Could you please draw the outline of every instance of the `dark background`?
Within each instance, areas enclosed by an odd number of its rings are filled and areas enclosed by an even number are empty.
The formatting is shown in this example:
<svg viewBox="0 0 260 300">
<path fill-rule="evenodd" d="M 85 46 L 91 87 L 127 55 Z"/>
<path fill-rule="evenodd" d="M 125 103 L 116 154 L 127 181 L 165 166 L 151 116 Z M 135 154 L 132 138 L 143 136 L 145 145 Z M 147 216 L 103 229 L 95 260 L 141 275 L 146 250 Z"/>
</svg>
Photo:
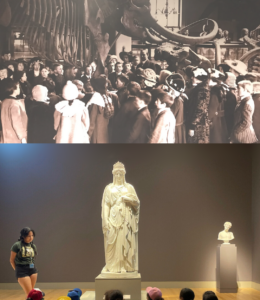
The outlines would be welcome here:
<svg viewBox="0 0 260 300">
<path fill-rule="evenodd" d="M 252 281 L 252 252 L 253 248 L 252 219 L 252 151 L 250 146 L 212 145 L 205 146 L 195 145 L 172 145 L 34 145 L 2 145 L 0 149 L 0 269 L 0 283 L 16 282 L 15 276 L 9 262 L 10 248 L 19 237 L 20 230 L 27 225 L 36 230 L 35 242 L 39 253 L 36 264 L 39 270 L 38 282 L 93 282 L 105 264 L 104 257 L 103 235 L 101 225 L 101 201 L 105 186 L 112 182 L 112 165 L 118 161 L 124 162 L 126 169 L 126 181 L 134 186 L 141 203 L 139 238 L 139 269 L 143 281 L 215 281 L 216 252 L 218 232 L 222 231 L 224 222 L 231 221 L 233 225 L 232 230 L 238 250 L 238 281 Z"/>
</svg>

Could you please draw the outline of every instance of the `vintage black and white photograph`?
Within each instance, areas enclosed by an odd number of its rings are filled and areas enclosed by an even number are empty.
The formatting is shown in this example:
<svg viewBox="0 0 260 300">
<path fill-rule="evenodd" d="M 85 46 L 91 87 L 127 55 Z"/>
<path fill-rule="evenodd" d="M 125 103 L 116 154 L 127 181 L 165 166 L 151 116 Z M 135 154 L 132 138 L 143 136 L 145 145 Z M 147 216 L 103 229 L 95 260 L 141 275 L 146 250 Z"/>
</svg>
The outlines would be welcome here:
<svg viewBox="0 0 260 300">
<path fill-rule="evenodd" d="M 255 144 L 260 142 L 260 0 L 254 0 L 36 0 L 0 0 L 0 108 L 1 112 L 0 143 L 62 143 L 96 144 L 111 143 L 190 144 Z"/>
</svg>

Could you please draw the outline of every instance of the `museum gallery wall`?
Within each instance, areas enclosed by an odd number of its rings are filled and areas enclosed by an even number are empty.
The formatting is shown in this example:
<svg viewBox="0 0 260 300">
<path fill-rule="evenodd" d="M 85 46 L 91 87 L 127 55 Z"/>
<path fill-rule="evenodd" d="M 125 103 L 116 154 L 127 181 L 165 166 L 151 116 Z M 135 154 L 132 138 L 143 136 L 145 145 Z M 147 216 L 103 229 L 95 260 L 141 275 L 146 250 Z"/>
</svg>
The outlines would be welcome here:
<svg viewBox="0 0 260 300">
<path fill-rule="evenodd" d="M 255 149 L 254 147 L 253 158 L 253 191 L 252 195 L 253 203 L 252 207 L 253 225 L 253 237 L 254 241 L 253 246 L 253 270 L 252 281 L 257 283 L 260 284 L 260 267 L 259 269 L 260 263 L 260 217 L 259 219 L 260 213 L 260 188 L 259 184 L 260 176 L 260 156 L 259 149 L 257 146 Z"/>
<path fill-rule="evenodd" d="M 49 145 L 30 145 L 26 147 L 18 146 L 1 147 L 0 152 L 1 159 L 0 182 L 1 198 L 0 227 L 6 229 L 0 231 L 1 245 L 0 250 L 0 283 L 16 282 L 9 261 L 10 247 L 19 236 L 19 230 L 28 225 L 36 231 L 35 241 L 40 254 L 37 260 L 37 265 L 40 271 L 38 282 L 93 282 L 104 266 L 104 242 L 101 223 L 101 202 L 104 189 L 113 179 L 112 173 L 113 165 L 118 161 L 124 162 L 126 170 L 126 181 L 134 186 L 141 205 L 139 229 L 139 268 L 143 282 L 160 281 L 215 281 L 216 253 L 218 235 L 226 221 L 231 221 L 236 244 L 238 251 L 238 281 L 252 281 L 252 251 L 254 247 L 254 260 L 259 262 L 259 206 L 258 200 L 259 188 L 255 186 L 254 191 L 255 218 L 255 245 L 253 246 L 252 223 L 252 172 L 251 147 L 210 146 L 206 147 L 164 147 L 111 145 L 99 147 L 67 146 L 58 147 Z M 255 283 L 260 281 L 259 270 L 255 268 L 253 274 Z M 259 175 L 259 167 L 255 172 L 255 184 Z"/>
</svg>

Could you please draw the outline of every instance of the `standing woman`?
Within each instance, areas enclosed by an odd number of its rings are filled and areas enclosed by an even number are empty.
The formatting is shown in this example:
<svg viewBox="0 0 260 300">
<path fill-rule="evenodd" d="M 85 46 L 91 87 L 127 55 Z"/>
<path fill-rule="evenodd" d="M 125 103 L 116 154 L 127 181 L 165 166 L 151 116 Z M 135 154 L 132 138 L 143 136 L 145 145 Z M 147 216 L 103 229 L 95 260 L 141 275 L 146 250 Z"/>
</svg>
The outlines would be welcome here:
<svg viewBox="0 0 260 300">
<path fill-rule="evenodd" d="M 190 95 L 190 100 L 188 120 L 187 124 L 188 136 L 188 142 L 198 144 L 208 144 L 210 141 L 210 122 L 208 114 L 208 110 L 210 99 L 210 78 L 209 73 L 205 70 L 201 68 L 197 68 L 193 70 L 194 77 L 202 82 L 195 87 Z"/>
<path fill-rule="evenodd" d="M 11 251 L 10 261 L 11 265 L 15 271 L 16 277 L 19 283 L 23 289 L 26 295 L 26 299 L 29 293 L 34 287 L 36 283 L 37 279 L 38 272 L 34 265 L 35 261 L 35 255 L 37 255 L 37 249 L 33 241 L 35 234 L 34 230 L 29 228 L 30 227 L 26 227 L 21 230 L 19 240 L 12 246 Z"/>
<path fill-rule="evenodd" d="M 12 79 L 8 78 L 5 83 L 5 99 L 2 103 L 1 112 L 2 131 L 3 143 L 27 143 L 27 126 L 28 120 L 25 107 L 24 99 L 19 98 L 20 92 L 20 86 L 18 82 L 14 82 Z"/>
<path fill-rule="evenodd" d="M 113 127 L 113 118 L 119 107 L 118 96 L 108 93 L 107 88 L 108 82 L 106 77 L 101 75 L 101 76 L 91 79 L 91 83 L 95 91 L 91 99 L 88 103 L 87 106 L 89 110 L 90 124 L 88 133 L 90 138 L 90 143 L 109 143 L 111 139 L 111 130 Z"/>
</svg>

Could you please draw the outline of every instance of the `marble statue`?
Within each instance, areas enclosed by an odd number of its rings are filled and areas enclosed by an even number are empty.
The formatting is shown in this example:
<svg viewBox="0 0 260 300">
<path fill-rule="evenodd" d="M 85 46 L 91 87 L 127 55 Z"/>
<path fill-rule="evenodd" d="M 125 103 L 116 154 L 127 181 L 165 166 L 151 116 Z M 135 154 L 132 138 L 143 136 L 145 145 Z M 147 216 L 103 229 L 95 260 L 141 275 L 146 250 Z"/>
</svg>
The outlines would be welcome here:
<svg viewBox="0 0 260 300">
<path fill-rule="evenodd" d="M 219 233 L 218 238 L 218 240 L 222 240 L 223 242 L 223 244 L 230 244 L 229 241 L 234 239 L 234 236 L 232 232 L 229 232 L 229 230 L 232 226 L 231 222 L 226 222 L 225 221 L 224 226 L 225 229 Z"/>
<path fill-rule="evenodd" d="M 138 227 L 139 219 L 140 203 L 136 193 L 134 187 L 125 181 L 125 168 L 123 164 L 118 161 L 113 167 L 113 183 L 107 185 L 104 191 L 102 202 L 102 226 L 104 237 L 105 259 L 106 264 L 101 273 L 119 273 L 138 272 Z"/>
</svg>

